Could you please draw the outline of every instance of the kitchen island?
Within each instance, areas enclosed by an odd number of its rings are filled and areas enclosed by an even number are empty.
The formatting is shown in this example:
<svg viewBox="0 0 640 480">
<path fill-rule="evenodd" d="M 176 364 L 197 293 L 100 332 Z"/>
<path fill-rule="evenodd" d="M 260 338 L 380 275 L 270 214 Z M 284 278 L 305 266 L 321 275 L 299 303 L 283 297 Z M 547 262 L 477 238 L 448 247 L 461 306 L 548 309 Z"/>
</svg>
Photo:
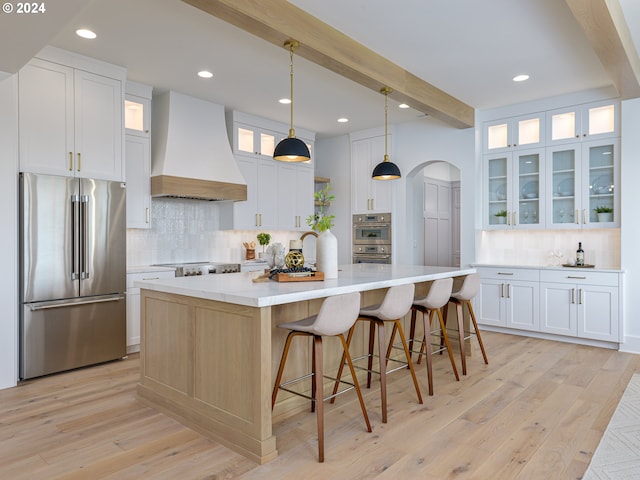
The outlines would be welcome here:
<svg viewBox="0 0 640 480">
<path fill-rule="evenodd" d="M 273 417 L 289 415 L 308 407 L 308 402 L 293 395 L 281 395 L 274 411 L 271 407 L 271 396 L 275 374 L 287 332 L 276 328 L 278 324 L 303 318 L 317 313 L 324 297 L 360 291 L 363 305 L 379 302 L 389 286 L 416 283 L 416 292 L 426 291 L 430 282 L 439 278 L 458 277 L 474 273 L 474 269 L 400 265 L 358 264 L 340 266 L 338 278 L 308 282 L 253 282 L 260 272 L 252 272 L 138 281 L 135 285 L 141 289 L 141 375 L 137 393 L 145 402 L 261 464 L 277 457 L 276 440 L 272 432 Z M 310 349 L 297 348 L 290 354 L 298 357 L 284 373 L 290 378 L 309 372 Z M 325 348 L 325 372 L 337 369 L 341 353 L 339 344 L 327 342 Z M 365 350 L 364 335 L 358 330 L 351 345 L 354 356 Z"/>
</svg>

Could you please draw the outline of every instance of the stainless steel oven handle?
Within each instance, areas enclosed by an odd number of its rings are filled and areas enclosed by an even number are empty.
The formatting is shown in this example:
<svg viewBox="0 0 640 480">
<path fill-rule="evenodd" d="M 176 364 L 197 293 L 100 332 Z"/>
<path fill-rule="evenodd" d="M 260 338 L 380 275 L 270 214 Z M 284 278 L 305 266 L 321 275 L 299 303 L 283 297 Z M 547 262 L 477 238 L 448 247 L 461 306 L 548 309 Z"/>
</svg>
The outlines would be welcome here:
<svg viewBox="0 0 640 480">
<path fill-rule="evenodd" d="M 62 303 L 47 305 L 38 306 L 34 305 L 29 305 L 30 311 L 35 311 L 66 307 L 99 303 L 111 302 L 123 300 L 125 296 L 121 296 L 117 297 L 113 297 L 105 299 L 91 300 L 80 302 L 66 303 Z"/>
</svg>

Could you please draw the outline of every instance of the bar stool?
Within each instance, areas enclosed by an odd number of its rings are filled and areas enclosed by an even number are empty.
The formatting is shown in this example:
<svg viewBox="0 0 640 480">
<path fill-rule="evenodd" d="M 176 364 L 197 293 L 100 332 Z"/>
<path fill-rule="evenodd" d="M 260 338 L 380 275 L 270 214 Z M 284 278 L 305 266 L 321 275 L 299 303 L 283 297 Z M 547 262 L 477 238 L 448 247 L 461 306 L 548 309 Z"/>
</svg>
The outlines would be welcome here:
<svg viewBox="0 0 640 480">
<path fill-rule="evenodd" d="M 465 341 L 473 336 L 477 338 L 483 357 L 485 364 L 488 364 L 488 360 L 476 319 L 471 300 L 475 297 L 479 290 L 480 286 L 480 275 L 476 273 L 474 274 L 466 275 L 459 289 L 453 292 L 448 303 L 453 303 L 456 307 L 457 320 L 458 326 L 458 340 L 460 344 L 460 351 L 462 362 L 462 371 L 463 375 L 467 375 L 465 348 Z M 473 330 L 465 331 L 463 320 L 463 305 L 467 306 L 473 326 Z M 446 327 L 447 317 L 447 310 L 445 307 L 444 321 Z"/>
<path fill-rule="evenodd" d="M 343 333 L 352 328 L 358 316 L 360 301 L 360 292 L 325 298 L 317 314 L 298 321 L 280 324 L 277 327 L 292 330 L 288 334 L 279 367 L 272 396 L 272 410 L 275 405 L 278 391 L 281 389 L 311 400 L 311 411 L 316 410 L 317 420 L 319 462 L 324 462 L 324 410 L 323 401 L 355 388 L 368 432 L 372 431 L 371 427 L 353 365 Z M 345 357 L 353 379 L 353 383 L 337 380 L 341 383 L 351 385 L 340 392 L 335 391 L 332 395 L 324 397 L 323 390 L 323 378 L 337 379 L 323 376 L 322 336 L 336 336 L 340 338 L 343 348 L 343 364 Z M 309 336 L 313 338 L 312 349 L 312 374 L 305 375 L 280 384 L 291 342 L 295 336 Z M 287 385 L 303 380 L 313 376 L 311 396 L 288 389 Z"/>
<path fill-rule="evenodd" d="M 369 332 L 368 353 L 353 360 L 368 359 L 367 374 L 367 389 L 371 384 L 371 374 L 377 372 L 380 376 L 382 413 L 382 422 L 387 424 L 387 397 L 386 374 L 409 367 L 419 403 L 423 404 L 423 401 L 413 365 L 411 360 L 411 356 L 402 327 L 401 320 L 410 310 L 415 290 L 415 284 L 395 286 L 389 288 L 381 304 L 364 307 L 360 309 L 360 314 L 357 321 L 369 321 Z M 391 358 L 392 341 L 397 331 L 400 336 L 407 362 Z M 374 343 L 376 326 L 378 331 L 379 371 L 373 371 Z M 384 322 L 393 322 L 393 331 L 391 339 L 387 347 Z M 387 371 L 387 364 L 390 359 L 403 365 Z M 347 342 L 347 347 L 349 346 L 355 329 L 355 324 L 349 331 Z M 337 376 L 337 380 L 341 378 L 345 357 L 344 355 Z M 335 393 L 338 389 L 338 380 L 333 388 Z"/>
<path fill-rule="evenodd" d="M 426 357 L 428 379 L 429 395 L 433 395 L 432 360 L 432 354 L 440 352 L 444 349 L 447 350 L 451 364 L 456 380 L 459 381 L 459 376 L 447 333 L 442 313 L 441 308 L 447 305 L 452 291 L 453 282 L 453 278 L 444 278 L 433 281 L 426 296 L 414 299 L 411 309 L 411 317 L 409 347 L 412 353 L 413 344 L 415 335 L 416 315 L 418 311 L 422 313 L 424 329 L 424 334 L 420 349 L 418 353 L 418 364 L 423 354 Z M 446 344 L 433 353 L 430 338 L 432 334 L 431 326 L 433 317 L 437 314 L 440 325 L 439 330 L 434 330 L 440 333 L 441 340 Z"/>
</svg>

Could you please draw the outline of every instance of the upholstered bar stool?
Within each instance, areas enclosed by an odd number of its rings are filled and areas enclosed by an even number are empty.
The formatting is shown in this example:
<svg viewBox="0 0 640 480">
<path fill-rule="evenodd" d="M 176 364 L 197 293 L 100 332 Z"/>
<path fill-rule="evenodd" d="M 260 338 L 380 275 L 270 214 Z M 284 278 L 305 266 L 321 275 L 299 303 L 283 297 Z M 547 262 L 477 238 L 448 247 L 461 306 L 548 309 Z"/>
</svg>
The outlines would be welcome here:
<svg viewBox="0 0 640 480">
<path fill-rule="evenodd" d="M 465 276 L 460 288 L 452 293 L 449 302 L 454 304 L 456 309 L 458 329 L 458 338 L 460 345 L 460 350 L 462 365 L 462 371 L 463 375 L 467 374 L 465 347 L 465 341 L 473 336 L 477 338 L 483 357 L 485 364 L 488 364 L 488 360 L 476 319 L 471 300 L 475 297 L 479 290 L 480 286 L 480 275 L 476 273 Z M 473 330 L 464 331 L 463 314 L 465 304 L 469 312 L 471 321 L 473 325 Z M 447 318 L 447 309 L 445 309 L 444 321 L 446 326 Z"/>
<path fill-rule="evenodd" d="M 355 388 L 368 432 L 372 431 L 366 409 L 345 338 L 343 333 L 350 330 L 354 324 L 358 316 L 360 305 L 360 292 L 326 297 L 317 314 L 298 321 L 280 324 L 277 327 L 291 330 L 287 337 L 275 382 L 272 398 L 272 410 L 275 405 L 278 392 L 281 389 L 311 400 L 312 410 L 316 409 L 318 438 L 318 455 L 320 463 L 324 461 L 324 410 L 323 401 Z M 322 336 L 336 336 L 340 338 L 343 348 L 343 364 L 346 358 L 354 383 L 338 380 L 341 383 L 346 384 L 350 387 L 339 392 L 335 391 L 332 395 L 324 397 L 323 386 L 323 365 Z M 297 336 L 312 337 L 312 373 L 280 384 L 292 339 Z M 289 389 L 288 385 L 301 381 L 312 376 L 311 396 Z"/>
<path fill-rule="evenodd" d="M 402 318 L 410 311 L 415 290 L 415 284 L 404 285 L 389 287 L 381 304 L 362 307 L 357 321 L 369 321 L 369 331 L 368 354 L 357 358 L 358 359 L 368 358 L 367 375 L 367 389 L 371 384 L 371 374 L 376 373 L 380 375 L 382 416 L 382 422 L 387 424 L 387 394 L 386 375 L 400 369 L 404 369 L 408 366 L 412 377 L 419 403 L 423 404 L 423 401 L 413 365 L 411 361 L 411 356 L 401 322 Z M 397 331 L 401 339 L 407 362 L 399 361 L 402 365 L 388 371 L 386 363 L 390 360 L 399 362 L 390 357 L 392 346 L 391 341 L 387 346 L 385 331 L 385 322 L 393 322 L 392 341 Z M 373 370 L 374 345 L 376 327 L 378 332 L 378 343 L 379 371 Z M 355 325 L 350 329 L 346 345 L 349 346 L 355 329 Z M 341 377 L 345 361 L 344 355 L 337 376 L 338 381 Z M 338 384 L 337 380 L 333 391 L 337 392 Z"/>
<path fill-rule="evenodd" d="M 420 349 L 418 353 L 418 364 L 420 362 L 422 355 L 426 355 L 429 395 L 433 395 L 432 360 L 432 354 L 437 352 L 432 352 L 431 339 L 432 331 L 431 326 L 434 315 L 437 315 L 439 322 L 439 335 L 444 341 L 444 347 L 448 351 L 449 357 L 456 380 L 459 380 L 459 376 L 451 348 L 441 310 L 441 308 L 447 305 L 452 291 L 453 282 L 452 278 L 436 279 L 432 282 L 426 296 L 413 299 L 410 330 L 409 346 L 412 350 L 415 336 L 416 318 L 418 311 L 422 313 L 424 329 L 424 334 Z M 442 347 L 437 351 L 442 351 Z"/>
</svg>

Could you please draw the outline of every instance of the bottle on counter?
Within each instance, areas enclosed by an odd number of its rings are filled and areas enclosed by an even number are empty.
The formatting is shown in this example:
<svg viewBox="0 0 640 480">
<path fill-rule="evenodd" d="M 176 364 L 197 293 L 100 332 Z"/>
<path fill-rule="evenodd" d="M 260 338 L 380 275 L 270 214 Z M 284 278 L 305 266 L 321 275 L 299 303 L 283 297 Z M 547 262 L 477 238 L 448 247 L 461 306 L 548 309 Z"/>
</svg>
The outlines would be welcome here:
<svg viewBox="0 0 640 480">
<path fill-rule="evenodd" d="M 584 250 L 582 249 L 582 245 L 580 241 L 579 244 L 576 254 L 576 266 L 584 266 Z"/>
</svg>

